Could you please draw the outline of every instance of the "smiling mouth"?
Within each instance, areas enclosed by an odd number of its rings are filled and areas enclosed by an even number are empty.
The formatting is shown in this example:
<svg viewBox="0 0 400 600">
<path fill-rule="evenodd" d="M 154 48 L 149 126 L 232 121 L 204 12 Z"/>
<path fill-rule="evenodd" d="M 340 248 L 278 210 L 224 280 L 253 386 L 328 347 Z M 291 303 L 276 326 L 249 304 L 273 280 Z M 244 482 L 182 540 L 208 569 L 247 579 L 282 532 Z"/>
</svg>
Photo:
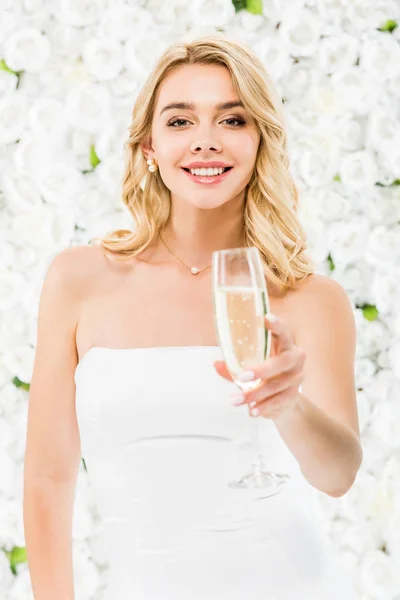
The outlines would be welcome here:
<svg viewBox="0 0 400 600">
<path fill-rule="evenodd" d="M 227 167 L 223 168 L 222 174 L 223 173 L 224 173 L 232 169 L 234 167 Z M 182 169 L 191 174 L 192 174 L 190 169 L 188 168 L 186 168 L 182 167 Z M 210 175 L 209 177 L 211 177 Z"/>
</svg>

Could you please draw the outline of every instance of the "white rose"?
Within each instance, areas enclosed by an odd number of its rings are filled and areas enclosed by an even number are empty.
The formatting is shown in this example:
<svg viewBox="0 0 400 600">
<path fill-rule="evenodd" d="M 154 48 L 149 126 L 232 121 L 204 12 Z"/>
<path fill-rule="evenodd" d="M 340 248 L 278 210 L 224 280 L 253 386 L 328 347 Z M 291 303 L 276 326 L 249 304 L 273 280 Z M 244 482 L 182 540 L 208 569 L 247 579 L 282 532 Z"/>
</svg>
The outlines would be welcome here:
<svg viewBox="0 0 400 600">
<path fill-rule="evenodd" d="M 8 94 L 10 94 L 17 89 L 18 77 L 12 73 L 5 71 L 0 71 L 0 98 L 2 98 Z"/>
<path fill-rule="evenodd" d="M 367 71 L 363 70 L 358 66 L 353 66 L 332 74 L 330 79 L 333 88 L 338 95 L 338 97 L 344 110 L 349 110 L 358 115 L 367 115 L 370 110 L 376 105 L 382 92 L 381 87 L 375 84 Z"/>
<path fill-rule="evenodd" d="M 388 458 L 392 451 L 387 445 L 382 443 L 382 440 L 373 437 L 368 431 L 368 425 L 365 430 L 361 434 L 361 439 L 363 451 L 363 458 L 362 471 L 370 473 L 373 477 L 377 478 L 380 477 Z"/>
<path fill-rule="evenodd" d="M 388 357 L 390 365 L 396 377 L 400 378 L 400 342 L 396 344 L 393 347 L 388 350 Z"/>
<path fill-rule="evenodd" d="M 327 36 L 321 39 L 319 43 L 317 57 L 318 66 L 323 72 L 330 73 L 343 70 L 353 65 L 356 61 L 358 55 L 360 44 L 359 40 L 355 37 L 347 33 L 343 33 L 339 36 Z"/>
<path fill-rule="evenodd" d="M 188 5 L 187 0 L 171 0 L 167 3 L 159 0 L 147 0 L 146 5 L 147 10 L 156 23 L 169 26 L 173 23 L 174 29 L 177 25 L 178 31 L 175 32 L 179 36 L 179 29 L 183 26 L 185 30 L 192 25 L 192 24 L 187 13 L 187 9 Z"/>
<path fill-rule="evenodd" d="M 398 307 L 400 303 L 400 281 L 398 273 L 387 273 L 378 271 L 375 274 L 372 284 L 371 289 L 373 296 L 373 302 L 377 307 L 380 313 L 390 313 L 393 309 L 393 307 Z"/>
<path fill-rule="evenodd" d="M 106 126 L 99 134 L 95 141 L 96 152 L 100 159 L 102 160 L 111 156 L 119 156 L 122 164 L 124 157 L 124 150 L 123 146 L 129 135 L 128 126 L 128 120 L 115 118 L 112 123 Z"/>
<path fill-rule="evenodd" d="M 4 597 L 7 600 L 11 598 L 24 598 L 24 600 L 34 600 L 30 575 L 28 569 L 21 569 L 22 564 L 18 569 L 18 576 L 13 576 L 13 580 L 11 585 L 5 589 L 7 589 L 8 595 Z"/>
<path fill-rule="evenodd" d="M 48 206 L 42 204 L 31 211 L 27 211 L 19 215 L 17 223 L 14 218 L 12 233 L 15 243 L 22 246 L 26 245 L 30 245 L 35 248 L 44 251 L 52 250 L 56 247 L 63 247 L 68 246 L 74 234 L 74 216 L 71 210 L 58 209 L 58 211 L 50 210 Z"/>
<path fill-rule="evenodd" d="M 283 94 L 288 100 L 300 98 L 301 99 L 309 90 L 314 88 L 315 84 L 316 72 L 307 66 L 300 63 L 293 64 L 288 74 L 282 77 L 281 82 L 283 89 Z"/>
<path fill-rule="evenodd" d="M 99 570 L 93 562 L 89 549 L 87 541 L 74 540 L 73 564 L 74 580 L 76 592 L 78 598 L 90 598 L 99 597 L 97 592 L 100 582 L 100 575 Z"/>
<path fill-rule="evenodd" d="M 400 588 L 400 583 L 397 570 L 392 557 L 379 550 L 373 550 L 363 555 L 359 569 L 359 579 L 360 591 L 375 599 L 376 600 L 387 600 L 394 597 Z"/>
<path fill-rule="evenodd" d="M 19 211 L 25 211 L 41 205 L 43 201 L 39 192 L 36 188 L 34 181 L 29 176 L 25 175 L 23 176 L 14 169 L 4 174 L 2 183 L 4 192 L 7 199 L 7 204 L 12 212 L 14 220 Z"/>
<path fill-rule="evenodd" d="M 340 550 L 340 557 L 344 554 L 345 550 L 351 550 L 354 556 L 349 558 L 359 557 L 351 562 L 353 567 L 357 565 L 360 556 L 366 552 L 374 550 L 381 540 L 369 526 L 368 522 L 365 522 L 360 519 L 356 522 L 350 522 L 346 520 L 343 520 L 343 527 L 339 530 L 336 542 Z"/>
<path fill-rule="evenodd" d="M 400 220 L 400 188 L 397 186 L 393 188 L 387 188 L 379 186 L 374 186 L 371 194 L 366 199 L 365 212 L 370 218 L 371 224 L 376 225 L 384 225 L 387 227 L 391 225 L 396 225 Z M 381 176 L 379 178 L 381 181 Z"/>
<path fill-rule="evenodd" d="M 334 263 L 348 264 L 362 259 L 364 255 L 370 227 L 368 218 L 362 215 L 358 215 L 348 219 L 346 222 L 341 221 L 337 221 L 327 224 L 327 230 L 328 244 L 332 251 L 331 253 Z"/>
<path fill-rule="evenodd" d="M 397 564 L 399 564 L 400 558 L 400 512 L 399 508 L 400 504 L 400 499 L 398 496 L 397 501 L 397 505 L 395 510 L 392 514 L 387 528 L 386 537 L 386 543 L 387 549 L 390 555 L 392 555 Z"/>
<path fill-rule="evenodd" d="M 21 26 L 20 15 L 6 11 L 7 7 L 8 6 L 4 7 L 4 1 L 2 7 L 0 23 L 0 44 L 4 44 L 3 43 L 11 33 Z M 10 4 L 14 0 L 9 0 Z"/>
<path fill-rule="evenodd" d="M 253 50 L 265 67 L 268 73 L 274 81 L 276 86 L 279 86 L 278 80 L 285 76 L 289 77 L 292 70 L 293 61 L 287 47 L 281 44 L 277 32 L 271 32 L 270 36 L 259 37 L 257 42 L 251 45 Z"/>
<path fill-rule="evenodd" d="M 355 379 L 358 387 L 364 388 L 369 386 L 372 382 L 376 371 L 375 365 L 371 359 L 367 357 L 356 357 L 355 362 Z"/>
<path fill-rule="evenodd" d="M 370 431 L 376 438 L 383 439 L 387 445 L 394 449 L 400 447 L 400 407 L 397 399 L 395 402 L 382 398 L 378 398 L 379 402 L 373 409 L 370 421 Z"/>
<path fill-rule="evenodd" d="M 367 144 L 374 149 L 389 153 L 395 150 L 400 136 L 400 125 L 398 117 L 394 109 L 390 110 L 386 107 L 378 106 L 369 114 L 367 128 Z"/>
<path fill-rule="evenodd" d="M 13 142 L 19 139 L 25 128 L 26 123 L 28 102 L 26 94 L 23 90 L 19 90 L 0 98 L 0 144 L 5 144 Z"/>
<path fill-rule="evenodd" d="M 68 206 L 72 214 L 74 207 L 74 195 L 83 185 L 83 175 L 73 164 L 69 164 L 67 161 L 55 160 L 37 168 L 33 177 L 37 187 L 41 193 L 46 202 L 51 204 Z"/>
<path fill-rule="evenodd" d="M 46 36 L 42 34 L 39 30 L 32 28 L 22 28 L 9 35 L 4 46 L 4 58 L 6 63 L 9 68 L 15 71 L 24 70 L 35 73 L 43 69 L 50 56 L 50 44 Z"/>
<path fill-rule="evenodd" d="M 368 399 L 366 395 L 363 391 L 356 391 L 357 401 L 357 406 L 358 410 L 359 424 L 360 432 L 362 432 L 370 421 L 371 412 L 371 408 Z"/>
<path fill-rule="evenodd" d="M 204 26 L 222 27 L 228 24 L 235 15 L 235 10 L 232 2 L 224 0 L 190 0 L 192 1 L 185 6 L 190 20 L 197 25 Z"/>
<path fill-rule="evenodd" d="M 361 48 L 360 59 L 360 65 L 365 71 L 369 73 L 371 78 L 384 80 L 400 74 L 400 48 L 398 43 L 392 36 L 382 32 L 377 39 L 365 39 Z"/>
<path fill-rule="evenodd" d="M 54 13 L 56 19 L 58 19 L 61 23 L 78 27 L 79 27 L 97 24 L 104 11 L 105 5 L 105 0 L 96 0 L 96 3 L 91 0 L 59 0 L 60 9 Z"/>
<path fill-rule="evenodd" d="M 307 207 L 307 205 L 303 200 L 298 213 L 300 219 L 306 232 L 309 248 L 312 258 L 318 262 L 324 261 L 329 251 L 324 233 L 324 222 L 316 215 L 314 211 L 310 210 L 311 207 Z"/>
<path fill-rule="evenodd" d="M 150 36 L 145 32 L 143 31 L 130 38 L 125 45 L 124 59 L 125 64 L 135 77 L 142 79 L 154 65 L 165 50 L 165 44 L 162 37 L 154 35 Z"/>
<path fill-rule="evenodd" d="M 347 153 L 343 155 L 339 170 L 339 175 L 344 186 L 350 190 L 373 187 L 378 178 L 375 164 L 371 153 L 364 151 L 358 151 L 360 152 Z"/>
<path fill-rule="evenodd" d="M 131 119 L 131 114 L 134 101 L 139 91 L 140 85 L 140 78 L 133 75 L 133 73 L 124 67 L 118 77 L 113 80 L 106 83 L 110 94 L 113 98 L 113 103 L 119 106 L 126 103 L 130 108 L 129 117 L 128 115 L 127 124 Z M 141 66 L 140 69 L 142 77 L 145 74 Z"/>
<path fill-rule="evenodd" d="M 95 132 L 102 128 L 109 119 L 110 96 L 107 90 L 101 84 L 86 84 L 70 90 L 66 98 L 66 115 L 69 122 L 72 127 L 76 127 L 89 132 Z"/>
<path fill-rule="evenodd" d="M 389 270 L 398 269 L 398 265 L 400 261 L 400 250 L 399 246 L 400 232 L 400 225 L 394 226 L 390 229 L 380 225 L 373 228 L 369 234 L 365 255 L 365 259 L 372 265 L 381 270 Z"/>
<path fill-rule="evenodd" d="M 65 114 L 65 108 L 62 102 L 50 97 L 41 97 L 31 103 L 28 114 L 31 128 L 43 134 L 58 135 L 66 129 Z"/>
<path fill-rule="evenodd" d="M 298 156 L 297 161 L 298 168 L 302 178 L 308 187 L 315 188 L 331 182 L 338 167 L 339 157 L 339 147 L 337 139 L 328 135 L 313 133 L 304 145 L 300 156 Z M 296 151 L 299 152 L 300 148 Z"/>
<path fill-rule="evenodd" d="M 321 187 L 314 190 L 313 201 L 313 208 L 319 217 L 324 221 L 328 222 L 340 219 L 341 220 L 351 215 L 351 208 L 349 200 L 338 191 L 329 187 Z"/>
<path fill-rule="evenodd" d="M 344 517 L 356 523 L 361 522 L 365 522 L 368 516 L 376 482 L 375 477 L 371 474 L 362 470 L 360 470 L 357 475 L 356 480 L 353 485 L 347 493 L 339 499 L 340 507 Z"/>
<path fill-rule="evenodd" d="M 71 59 L 77 60 L 81 55 L 83 46 L 87 36 L 87 31 L 83 28 L 78 29 L 77 27 L 69 26 L 64 23 L 55 23 L 48 29 L 48 34 L 52 44 L 53 52 L 65 58 L 67 55 L 71 61 Z"/>
<path fill-rule="evenodd" d="M 107 38 L 103 37 L 102 39 L 94 38 L 87 41 L 83 50 L 83 57 L 84 63 L 90 73 L 99 81 L 109 80 L 117 77 L 123 65 L 122 58 L 122 48 L 120 43 L 112 38 Z"/>
<path fill-rule="evenodd" d="M 10 590 L 16 578 L 10 568 L 10 563 L 8 558 L 4 552 L 0 552 L 0 580 L 3 590 Z M 20 598 L 30 598 L 25 595 L 21 595 Z"/>
<path fill-rule="evenodd" d="M 293 10 L 285 12 L 280 26 L 278 31 L 282 41 L 281 42 L 286 48 L 288 53 L 296 57 L 309 57 L 314 56 L 317 51 L 320 39 L 321 23 L 319 19 L 309 10 L 303 7 L 299 9 L 295 7 Z"/>
<path fill-rule="evenodd" d="M 387 328 L 379 321 L 370 321 L 365 318 L 361 309 L 355 309 L 354 313 L 357 329 L 357 356 L 361 357 L 365 356 L 369 357 L 370 355 L 385 349 L 388 347 L 390 337 Z"/>
<path fill-rule="evenodd" d="M 364 126 L 361 121 L 350 116 L 342 116 L 337 119 L 335 124 L 336 132 L 340 139 L 341 147 L 347 151 L 356 151 L 361 150 L 364 146 Z"/>
<path fill-rule="evenodd" d="M 371 270 L 370 266 L 364 260 L 358 260 L 356 264 L 338 263 L 332 273 L 332 278 L 339 282 L 344 287 L 350 298 L 353 304 L 363 304 L 369 293 Z M 345 210 L 343 216 L 346 216 Z"/>
<path fill-rule="evenodd" d="M 399 6 L 394 0 L 375 0 L 372 2 L 366 2 L 363 0 L 353 0 L 349 3 L 343 1 L 342 5 L 343 17 L 347 16 L 347 18 L 353 27 L 364 31 L 368 29 L 374 30 L 381 25 L 384 24 L 389 17 L 393 19 L 400 15 Z"/>
<path fill-rule="evenodd" d="M 113 38 L 120 41 L 126 41 L 135 35 L 139 31 L 151 32 L 154 26 L 154 20 L 150 11 L 138 6 L 129 6 L 121 4 L 117 4 L 102 12 L 101 19 L 98 28 L 99 39 L 108 38 Z M 171 1 L 166 4 L 160 2 L 154 11 L 171 9 Z"/>
<path fill-rule="evenodd" d="M 368 398 L 371 406 L 375 407 L 375 405 L 379 406 L 383 406 L 382 402 L 387 401 L 390 403 L 396 403 L 398 395 L 400 392 L 400 382 L 391 369 L 380 369 L 375 375 L 369 386 L 363 389 Z M 382 408 L 382 411 L 387 409 Z M 371 323 L 372 326 L 375 323 Z"/>
<path fill-rule="evenodd" d="M 101 183 L 102 189 L 116 199 L 120 196 L 121 193 L 122 179 L 124 168 L 123 160 L 117 155 L 110 155 L 103 160 L 96 168 L 96 174 Z"/>
<path fill-rule="evenodd" d="M 14 169 L 16 168 L 20 174 L 29 175 L 34 175 L 43 165 L 52 161 L 54 157 L 62 153 L 62 149 L 61 140 L 55 135 L 42 135 L 40 132 L 25 132 L 15 150 L 13 158 Z"/>
<path fill-rule="evenodd" d="M 248 10 L 241 10 L 235 16 L 235 20 L 240 28 L 247 32 L 253 32 L 265 27 L 265 19 L 263 15 L 250 13 Z"/>
</svg>

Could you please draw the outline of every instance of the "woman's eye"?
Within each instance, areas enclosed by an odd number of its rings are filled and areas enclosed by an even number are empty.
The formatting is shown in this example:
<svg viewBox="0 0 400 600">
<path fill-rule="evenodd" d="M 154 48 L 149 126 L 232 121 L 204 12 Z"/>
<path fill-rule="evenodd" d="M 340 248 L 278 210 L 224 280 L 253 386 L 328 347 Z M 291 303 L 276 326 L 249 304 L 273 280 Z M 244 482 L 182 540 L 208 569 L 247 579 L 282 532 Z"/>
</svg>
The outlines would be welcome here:
<svg viewBox="0 0 400 600">
<path fill-rule="evenodd" d="M 235 127 L 239 127 L 245 124 L 245 121 L 241 119 L 237 118 L 228 118 L 223 121 Z M 172 127 L 178 128 L 182 126 L 182 122 L 184 124 L 190 122 L 186 119 L 178 118 L 168 123 L 167 126 Z"/>
<path fill-rule="evenodd" d="M 167 126 L 171 127 L 176 125 L 178 123 L 185 123 L 189 122 L 185 119 L 177 119 L 173 121 L 172 121 L 167 124 Z"/>
<path fill-rule="evenodd" d="M 230 122 L 234 121 L 238 124 L 233 126 L 238 127 L 245 124 L 245 121 L 241 119 L 235 118 L 229 118 L 225 120 L 226 122 L 230 121 Z"/>
</svg>

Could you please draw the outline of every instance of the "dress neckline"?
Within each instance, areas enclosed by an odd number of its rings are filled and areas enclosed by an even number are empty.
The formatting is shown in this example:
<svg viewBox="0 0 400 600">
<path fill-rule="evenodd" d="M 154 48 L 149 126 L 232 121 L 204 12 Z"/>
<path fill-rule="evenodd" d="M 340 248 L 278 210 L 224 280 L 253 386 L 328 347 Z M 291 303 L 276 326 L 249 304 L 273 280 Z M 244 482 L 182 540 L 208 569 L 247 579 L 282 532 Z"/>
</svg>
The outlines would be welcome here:
<svg viewBox="0 0 400 600">
<path fill-rule="evenodd" d="M 167 351 L 190 350 L 211 350 L 220 350 L 220 346 L 212 345 L 189 345 L 185 346 L 170 346 L 148 347 L 131 347 L 121 348 L 97 346 L 93 346 L 86 351 L 76 366 L 74 373 L 74 378 L 76 377 L 77 373 L 81 371 L 82 366 L 86 363 L 88 355 L 92 355 L 94 351 L 107 352 L 137 352 L 142 351 L 146 353 L 150 351 Z"/>
</svg>

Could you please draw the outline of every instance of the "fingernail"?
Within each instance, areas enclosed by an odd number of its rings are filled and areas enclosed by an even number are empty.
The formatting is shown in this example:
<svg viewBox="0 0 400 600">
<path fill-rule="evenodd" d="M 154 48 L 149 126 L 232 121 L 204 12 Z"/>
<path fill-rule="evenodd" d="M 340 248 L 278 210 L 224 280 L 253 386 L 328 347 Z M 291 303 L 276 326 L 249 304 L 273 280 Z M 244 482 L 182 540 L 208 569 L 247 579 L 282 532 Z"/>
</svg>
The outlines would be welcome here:
<svg viewBox="0 0 400 600">
<path fill-rule="evenodd" d="M 260 413 L 260 409 L 258 408 L 254 408 L 251 410 L 251 414 L 254 416 L 258 416 Z"/>
<path fill-rule="evenodd" d="M 238 374 L 237 379 L 242 382 L 247 382 L 252 381 L 255 377 L 255 373 L 252 371 L 242 371 L 242 372 Z"/>
<path fill-rule="evenodd" d="M 245 397 L 243 394 L 239 393 L 240 394 L 232 394 L 231 397 L 231 404 L 235 406 L 237 406 L 243 403 L 245 399 Z"/>
<path fill-rule="evenodd" d="M 274 314 L 271 313 L 267 314 L 267 316 L 268 320 L 272 323 L 275 323 L 277 321 L 277 317 Z"/>
</svg>

